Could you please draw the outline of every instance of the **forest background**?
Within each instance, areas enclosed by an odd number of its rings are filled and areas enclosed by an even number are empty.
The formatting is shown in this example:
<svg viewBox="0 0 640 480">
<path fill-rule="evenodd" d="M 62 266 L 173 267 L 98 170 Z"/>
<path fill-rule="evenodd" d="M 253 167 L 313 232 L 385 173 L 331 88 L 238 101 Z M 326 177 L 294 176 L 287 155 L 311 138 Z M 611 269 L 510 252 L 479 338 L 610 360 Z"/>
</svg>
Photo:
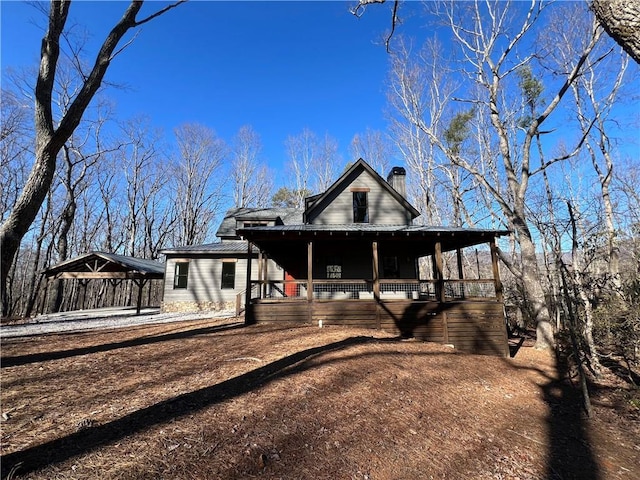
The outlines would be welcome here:
<svg viewBox="0 0 640 480">
<path fill-rule="evenodd" d="M 54 264 L 93 249 L 158 260 L 162 248 L 211 242 L 222 214 L 230 207 L 302 206 L 304 197 L 324 190 L 352 161 L 362 157 L 384 177 L 392 165 L 407 167 L 409 201 L 423 214 L 417 221 L 429 225 L 507 228 L 514 233 L 499 246 L 509 303 L 518 310 L 517 327 L 537 327 L 539 344 L 552 343 L 558 331 L 577 332 L 587 359 L 598 369 L 597 348 L 617 348 L 630 362 L 637 362 L 640 342 L 640 181 L 638 65 L 600 28 L 587 2 L 431 2 L 392 3 L 384 6 L 329 2 L 192 2 L 163 13 L 123 40 L 113 54 L 113 66 L 73 131 L 54 156 L 55 170 L 43 201 L 3 277 L 7 279 L 3 309 L 4 316 L 30 316 L 36 311 L 78 307 L 79 289 L 66 289 L 61 282 L 46 290 L 39 272 Z M 3 57 L 0 215 L 5 229 L 38 160 L 38 126 L 34 114 L 37 57 L 23 64 L 6 62 L 6 52 L 26 30 L 5 28 L 17 7 L 2 3 Z M 50 104 L 53 130 L 63 124 L 88 77 L 110 14 L 120 17 L 126 4 L 78 2 L 78 16 L 64 26 Z M 43 37 L 47 28 L 48 5 L 34 4 L 26 18 L 21 4 L 20 16 Z M 150 1 L 148 15 L 171 4 Z M 193 56 L 202 70 L 190 71 L 186 56 Z M 216 111 L 216 121 L 207 118 L 207 111 Z M 239 90 L 224 91 L 224 85 L 235 85 Z M 182 80 L 193 77 L 199 82 L 191 85 Z M 141 77 L 134 66 L 144 64 Z M 279 49 L 293 44 L 295 52 Z M 91 29 L 82 26 L 91 17 Z"/>
</svg>

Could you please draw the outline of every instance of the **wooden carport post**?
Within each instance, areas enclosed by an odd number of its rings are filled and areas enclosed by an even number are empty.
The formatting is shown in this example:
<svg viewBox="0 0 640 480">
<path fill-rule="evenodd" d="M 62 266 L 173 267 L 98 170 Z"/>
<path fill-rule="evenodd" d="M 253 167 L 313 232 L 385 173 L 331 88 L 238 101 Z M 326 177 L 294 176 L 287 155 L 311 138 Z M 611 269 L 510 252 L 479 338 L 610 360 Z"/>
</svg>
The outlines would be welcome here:
<svg viewBox="0 0 640 480">
<path fill-rule="evenodd" d="M 136 315 L 140 315 L 141 310 L 142 294 L 143 288 L 146 281 L 145 279 L 135 279 L 134 277 L 133 281 L 136 285 L 138 288 L 137 304 L 136 309 Z"/>
</svg>

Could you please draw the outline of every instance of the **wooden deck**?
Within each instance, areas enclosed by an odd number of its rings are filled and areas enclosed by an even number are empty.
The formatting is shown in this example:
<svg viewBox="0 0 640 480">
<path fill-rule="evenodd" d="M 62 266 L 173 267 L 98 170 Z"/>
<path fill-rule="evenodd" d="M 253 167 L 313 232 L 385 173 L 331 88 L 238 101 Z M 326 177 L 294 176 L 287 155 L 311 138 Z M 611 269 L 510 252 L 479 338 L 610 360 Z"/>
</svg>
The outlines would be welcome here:
<svg viewBox="0 0 640 480">
<path fill-rule="evenodd" d="M 245 318 L 248 323 L 280 322 L 319 325 L 339 325 L 366 328 L 381 329 L 405 337 L 452 345 L 462 352 L 508 357 L 509 351 L 503 304 L 495 300 L 455 301 L 442 302 L 405 299 L 381 300 L 356 299 L 352 300 L 317 300 L 309 301 L 301 299 L 255 299 L 246 307 Z"/>
</svg>

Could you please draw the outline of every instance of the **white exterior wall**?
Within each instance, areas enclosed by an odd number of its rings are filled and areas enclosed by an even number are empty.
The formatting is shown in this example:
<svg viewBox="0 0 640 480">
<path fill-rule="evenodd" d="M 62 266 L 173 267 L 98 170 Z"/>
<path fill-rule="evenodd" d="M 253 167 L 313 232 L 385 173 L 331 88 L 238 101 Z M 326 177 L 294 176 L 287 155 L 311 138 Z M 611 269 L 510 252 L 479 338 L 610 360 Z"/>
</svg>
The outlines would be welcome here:
<svg viewBox="0 0 640 480">
<path fill-rule="evenodd" d="M 166 264 L 164 292 L 164 304 L 175 302 L 216 303 L 221 304 L 235 301 L 238 293 L 246 289 L 246 276 L 247 262 L 246 258 L 236 259 L 235 283 L 235 289 L 221 289 L 223 258 L 193 257 L 191 258 L 168 258 Z M 175 263 L 188 261 L 189 265 L 187 288 L 174 288 Z M 269 259 L 268 272 L 269 280 L 282 280 L 284 276 L 283 270 Z M 252 279 L 258 280 L 258 258 L 253 258 L 251 262 L 252 272 Z"/>
<path fill-rule="evenodd" d="M 376 180 L 366 172 L 362 172 L 358 177 L 353 180 L 350 184 L 333 198 L 329 199 L 329 204 L 314 217 L 309 219 L 310 223 L 320 225 L 343 224 L 353 224 L 353 188 L 364 189 L 369 189 L 367 197 L 368 203 L 369 224 L 406 225 L 411 223 L 410 212 L 400 203 Z"/>
</svg>

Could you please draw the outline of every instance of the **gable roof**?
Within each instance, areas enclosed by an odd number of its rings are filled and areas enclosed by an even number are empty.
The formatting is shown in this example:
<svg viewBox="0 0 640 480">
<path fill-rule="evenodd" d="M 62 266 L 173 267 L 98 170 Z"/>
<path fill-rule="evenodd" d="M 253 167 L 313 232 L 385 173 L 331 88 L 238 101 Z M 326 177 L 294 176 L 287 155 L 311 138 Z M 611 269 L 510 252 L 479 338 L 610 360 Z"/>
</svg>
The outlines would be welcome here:
<svg viewBox="0 0 640 480">
<path fill-rule="evenodd" d="M 275 221 L 279 219 L 285 224 L 302 223 L 302 211 L 295 208 L 286 208 L 282 207 L 276 208 L 250 208 L 243 207 L 239 208 L 233 208 L 228 210 L 216 233 L 216 237 L 223 238 L 236 237 L 236 226 L 237 220 L 270 220 Z"/>
<path fill-rule="evenodd" d="M 164 264 L 157 261 L 98 251 L 94 251 L 59 263 L 47 269 L 43 273 L 48 277 L 70 276 L 74 278 L 154 278 L 159 279 L 164 277 Z"/>
<path fill-rule="evenodd" d="M 419 216 L 420 212 L 414 207 L 396 190 L 375 171 L 370 165 L 361 158 L 348 169 L 323 193 L 309 197 L 305 200 L 306 209 L 304 213 L 305 224 L 307 219 L 310 218 L 315 210 L 321 208 L 332 195 L 338 190 L 346 188 L 345 184 L 349 176 L 360 170 L 367 172 L 376 181 L 411 214 L 412 219 Z"/>
</svg>

